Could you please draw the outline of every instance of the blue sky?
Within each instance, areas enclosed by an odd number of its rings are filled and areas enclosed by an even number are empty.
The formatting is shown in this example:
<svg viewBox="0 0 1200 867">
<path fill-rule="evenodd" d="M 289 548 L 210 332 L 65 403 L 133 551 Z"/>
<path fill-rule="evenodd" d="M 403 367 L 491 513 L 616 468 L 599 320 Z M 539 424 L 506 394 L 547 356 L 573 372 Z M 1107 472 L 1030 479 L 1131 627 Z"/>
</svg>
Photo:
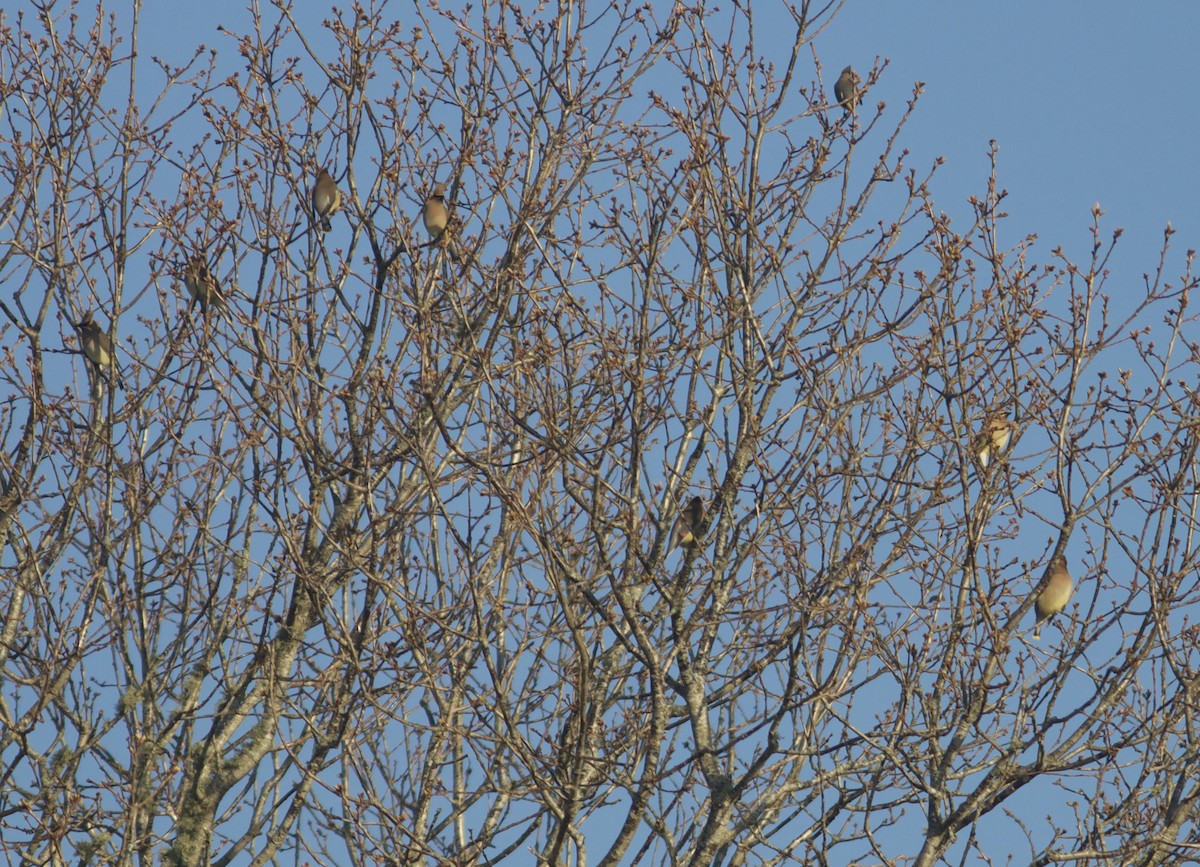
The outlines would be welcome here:
<svg viewBox="0 0 1200 867">
<path fill-rule="evenodd" d="M 942 209 L 951 214 L 986 182 L 988 141 L 994 138 L 1000 146 L 999 166 L 1014 226 L 1038 233 L 1048 250 L 1059 243 L 1086 245 L 1091 205 L 1101 203 L 1109 223 L 1126 229 L 1121 260 L 1139 274 L 1156 250 L 1168 219 L 1178 231 L 1178 247 L 1195 246 L 1200 229 L 1196 203 L 1200 188 L 1200 115 L 1194 106 L 1200 87 L 1200 57 L 1193 43 L 1200 26 L 1200 7 L 1188 3 L 1155 4 L 1152 10 L 1128 2 L 966 3 L 851 0 L 814 44 L 827 69 L 834 74 L 848 62 L 864 73 L 878 57 L 890 65 L 868 103 L 887 101 L 889 116 L 901 111 L 914 81 L 925 81 L 925 93 L 905 139 L 919 168 L 939 154 L 948 158 L 934 185 Z M 202 44 L 218 47 L 228 61 L 232 41 L 216 29 L 219 22 L 236 29 L 249 21 L 243 2 L 213 0 L 202 4 L 148 4 L 143 11 L 143 49 L 157 55 Z M 296 9 L 297 20 L 317 25 L 330 13 L 322 3 L 306 3 Z M 403 21 L 412 7 L 398 2 L 389 7 Z M 766 18 L 760 12 L 759 27 L 767 34 Z"/>
<path fill-rule="evenodd" d="M 1087 255 L 1092 204 L 1099 202 L 1106 213 L 1104 228 L 1125 228 L 1114 269 L 1135 279 L 1154 265 L 1167 220 L 1176 230 L 1177 266 L 1200 236 L 1196 201 L 1200 196 L 1200 116 L 1195 105 L 1200 86 L 1200 59 L 1193 42 L 1200 29 L 1200 7 L 1186 3 L 1155 4 L 1151 9 L 1127 2 L 951 3 L 850 0 L 814 44 L 831 80 L 846 62 L 865 73 L 878 58 L 890 64 L 867 104 L 886 101 L 888 118 L 898 117 L 915 81 L 925 81 L 925 93 L 904 137 L 911 165 L 923 171 L 936 156 L 947 157 L 933 184 L 940 208 L 951 215 L 966 214 L 966 197 L 982 191 L 987 180 L 989 139 L 999 143 L 1000 185 L 1008 191 L 1010 241 L 1035 231 L 1046 254 L 1061 242 L 1070 255 Z M 177 58 L 199 43 L 218 48 L 226 62 L 232 60 L 233 40 L 217 31 L 218 22 L 238 30 L 250 21 L 239 0 L 213 0 L 202 4 L 148 4 L 143 11 L 143 51 Z M 296 9 L 297 21 L 318 25 L 330 12 L 322 3 L 306 3 Z M 410 17 L 410 4 L 396 3 L 387 8 L 402 21 Z M 769 18 L 759 12 L 760 39 L 770 33 Z"/>
<path fill-rule="evenodd" d="M 925 81 L 926 89 L 906 140 L 916 157 L 947 156 L 934 186 L 941 208 L 952 215 L 987 179 L 989 138 L 998 141 L 1000 184 L 1009 191 L 1010 227 L 1037 233 L 1046 252 L 1063 242 L 1069 254 L 1087 254 L 1091 206 L 1098 201 L 1107 213 L 1105 226 L 1126 229 L 1116 266 L 1136 277 L 1153 266 L 1167 220 L 1175 227 L 1178 253 L 1196 245 L 1200 230 L 1196 202 L 1200 190 L 1195 95 L 1200 89 L 1200 59 L 1193 44 L 1200 25 L 1200 7 L 1184 3 L 1144 5 L 1118 2 L 992 3 L 899 3 L 888 0 L 851 0 L 818 44 L 827 66 L 839 70 L 844 61 L 864 70 L 878 57 L 891 61 L 877 95 L 898 112 L 914 81 Z"/>
</svg>

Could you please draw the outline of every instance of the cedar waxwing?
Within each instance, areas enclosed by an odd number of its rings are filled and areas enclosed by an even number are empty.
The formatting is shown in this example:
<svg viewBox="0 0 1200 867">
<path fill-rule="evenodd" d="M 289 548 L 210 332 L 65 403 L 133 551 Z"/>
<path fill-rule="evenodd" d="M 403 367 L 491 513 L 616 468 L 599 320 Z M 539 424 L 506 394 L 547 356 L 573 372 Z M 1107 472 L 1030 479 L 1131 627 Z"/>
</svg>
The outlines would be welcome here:
<svg viewBox="0 0 1200 867">
<path fill-rule="evenodd" d="M 700 496 L 693 496 L 688 505 L 679 515 L 674 525 L 673 534 L 675 541 L 675 547 L 694 547 L 698 542 L 696 534 L 704 515 L 704 503 Z"/>
<path fill-rule="evenodd" d="M 446 183 L 438 183 L 426 199 L 422 208 L 422 219 L 427 232 L 434 241 L 438 240 L 446 228 L 449 220 L 449 214 L 444 199 Z"/>
<path fill-rule="evenodd" d="M 184 283 L 194 301 L 199 301 L 202 314 L 206 313 L 210 305 L 223 315 L 227 312 L 228 306 L 217 281 L 210 271 L 203 255 L 197 254 L 187 261 L 183 274 Z"/>
<path fill-rule="evenodd" d="M 861 99 L 861 92 L 859 86 L 861 79 L 851 66 L 847 66 L 841 73 L 834 86 L 834 91 L 838 104 L 848 113 L 855 110 Z"/>
<path fill-rule="evenodd" d="M 1039 640 L 1043 621 L 1064 609 L 1071 597 L 1073 589 L 1073 582 L 1066 568 L 1064 559 L 1059 557 L 1052 562 L 1050 580 L 1038 596 L 1035 604 L 1036 620 L 1033 639 Z"/>
<path fill-rule="evenodd" d="M 994 413 L 987 416 L 980 431 L 976 436 L 973 442 L 974 451 L 981 466 L 986 469 L 993 458 L 1000 459 L 1008 447 L 1016 427 L 1015 423 L 1002 413 Z"/>
<path fill-rule="evenodd" d="M 92 312 L 88 309 L 74 326 L 78 333 L 82 350 L 87 359 L 91 362 L 99 376 L 111 378 L 120 386 L 119 374 L 115 362 L 115 357 L 111 338 L 93 319 Z"/>
<path fill-rule="evenodd" d="M 336 183 L 327 170 L 322 169 L 319 174 L 311 192 L 311 203 L 315 218 L 319 221 L 321 229 L 326 232 L 330 231 L 332 227 L 330 217 L 339 210 L 341 202 L 341 195 Z"/>
</svg>

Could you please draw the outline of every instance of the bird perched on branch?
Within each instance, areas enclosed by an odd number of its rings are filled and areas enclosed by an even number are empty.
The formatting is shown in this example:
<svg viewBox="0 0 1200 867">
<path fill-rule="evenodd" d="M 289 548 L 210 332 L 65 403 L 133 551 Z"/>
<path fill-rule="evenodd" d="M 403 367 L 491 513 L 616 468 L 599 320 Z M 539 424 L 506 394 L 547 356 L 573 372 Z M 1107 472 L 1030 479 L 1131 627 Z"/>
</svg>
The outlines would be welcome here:
<svg viewBox="0 0 1200 867">
<path fill-rule="evenodd" d="M 985 469 L 993 459 L 1001 459 L 1009 446 L 1011 439 L 1016 427 L 1015 423 L 1004 414 L 1000 413 L 994 413 L 987 416 L 980 431 L 976 436 L 973 443 L 975 454 L 981 466 Z"/>
<path fill-rule="evenodd" d="M 203 255 L 197 253 L 187 261 L 183 273 L 184 283 L 193 301 L 199 302 L 202 314 L 206 314 L 210 305 L 222 315 L 227 315 L 228 305 L 222 293 L 218 282 L 210 270 Z"/>
<path fill-rule="evenodd" d="M 425 199 L 421 214 L 423 223 L 427 232 L 434 241 L 439 240 L 448 225 L 449 219 L 449 213 L 444 200 L 446 183 L 438 183 Z"/>
<path fill-rule="evenodd" d="M 861 99 L 860 78 L 851 66 L 847 66 L 842 71 L 834 86 L 835 97 L 839 105 L 848 113 L 855 111 Z"/>
<path fill-rule="evenodd" d="M 73 325 L 78 334 L 83 353 L 91 364 L 98 379 L 102 381 L 106 379 L 114 382 L 119 387 L 123 387 L 121 381 L 111 338 L 94 320 L 91 310 L 84 312 L 79 321 Z"/>
<path fill-rule="evenodd" d="M 337 212 L 341 204 L 341 195 L 336 183 L 324 167 L 319 174 L 311 192 L 311 201 L 313 213 L 323 232 L 331 231 L 332 226 L 330 217 Z"/>
<path fill-rule="evenodd" d="M 1036 618 L 1033 639 L 1039 640 L 1043 622 L 1064 609 L 1072 596 L 1073 582 L 1066 568 L 1064 559 L 1060 556 L 1053 560 L 1050 567 L 1050 579 L 1038 595 L 1035 605 Z"/>
<path fill-rule="evenodd" d="M 704 504 L 702 498 L 695 495 L 689 502 L 687 506 L 679 515 L 674 525 L 673 532 L 675 547 L 695 547 L 698 543 L 699 528 L 704 516 Z"/>
</svg>

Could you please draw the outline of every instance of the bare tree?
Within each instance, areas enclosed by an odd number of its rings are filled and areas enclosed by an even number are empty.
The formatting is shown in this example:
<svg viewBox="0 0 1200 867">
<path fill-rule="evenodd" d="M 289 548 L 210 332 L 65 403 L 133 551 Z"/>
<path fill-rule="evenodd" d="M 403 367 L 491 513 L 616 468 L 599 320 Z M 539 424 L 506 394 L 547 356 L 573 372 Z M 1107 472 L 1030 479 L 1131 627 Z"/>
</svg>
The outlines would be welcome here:
<svg viewBox="0 0 1200 867">
<path fill-rule="evenodd" d="M 832 86 L 847 59 L 820 57 L 819 36 L 841 4 L 704 7 L 492 2 L 464 13 L 380 2 L 308 21 L 290 4 L 252 5 L 250 25 L 220 31 L 217 49 L 168 63 L 139 41 L 138 17 L 81 19 L 77 5 L 48 2 L 4 22 L 0 301 L 8 363 L 0 367 L 2 587 L 0 847 L 14 863 L 719 864 L 1182 863 L 1198 850 L 1196 598 L 1198 422 L 1191 251 L 1176 278 L 1169 231 L 1144 285 L 1108 292 L 1116 241 L 1096 209 L 1093 249 L 1080 260 L 1007 235 L 996 171 L 954 222 L 931 199 L 928 167 L 908 165 L 904 128 L 919 121 L 919 82 L 897 111 L 899 84 L 860 57 L 856 110 L 839 107 Z M 99 388 L 73 328 L 87 311 L 112 342 L 125 387 Z M 1060 554 L 1074 579 L 1074 597 L 1031 642 L 1034 603 Z M 671 529 L 695 496 L 690 545 Z M 323 190 L 315 213 L 312 188 L 324 168 L 339 191 Z"/>
</svg>

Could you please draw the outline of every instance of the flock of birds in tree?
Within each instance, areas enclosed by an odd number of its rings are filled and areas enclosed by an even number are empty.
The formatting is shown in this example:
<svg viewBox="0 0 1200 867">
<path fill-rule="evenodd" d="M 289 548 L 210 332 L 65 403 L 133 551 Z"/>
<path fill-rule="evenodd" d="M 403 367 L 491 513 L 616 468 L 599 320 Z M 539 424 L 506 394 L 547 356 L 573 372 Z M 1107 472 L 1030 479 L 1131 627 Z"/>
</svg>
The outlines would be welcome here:
<svg viewBox="0 0 1200 867">
<path fill-rule="evenodd" d="M 1048 580 L 1041 581 L 1036 589 L 1034 640 L 1039 639 L 1044 621 L 1065 608 L 1073 593 L 1073 582 L 1060 554 L 1051 560 Z M 89 309 L 74 326 L 78 332 L 82 351 L 98 375 L 104 375 L 122 388 L 111 337 L 95 321 Z M 198 253 L 188 260 L 183 269 L 183 282 L 194 302 L 199 304 L 203 316 L 212 308 L 223 316 L 228 316 L 228 303 L 204 256 Z M 987 416 L 973 443 L 973 450 L 981 468 L 986 471 L 992 462 L 1003 458 L 1015 431 L 1015 423 L 1004 414 L 994 413 Z M 315 223 L 325 233 L 332 229 L 331 218 L 341 209 L 342 197 L 336 182 L 326 169 L 322 168 L 311 190 L 311 207 Z M 703 498 L 695 495 L 679 514 L 673 527 L 674 547 L 689 549 L 700 546 L 705 510 Z M 446 184 L 438 183 L 426 198 L 421 212 L 422 222 L 433 243 L 439 241 L 449 222 L 450 215 L 445 202 Z M 855 112 L 862 99 L 861 79 L 851 66 L 846 66 L 834 84 L 836 103 L 848 113 Z"/>
</svg>

